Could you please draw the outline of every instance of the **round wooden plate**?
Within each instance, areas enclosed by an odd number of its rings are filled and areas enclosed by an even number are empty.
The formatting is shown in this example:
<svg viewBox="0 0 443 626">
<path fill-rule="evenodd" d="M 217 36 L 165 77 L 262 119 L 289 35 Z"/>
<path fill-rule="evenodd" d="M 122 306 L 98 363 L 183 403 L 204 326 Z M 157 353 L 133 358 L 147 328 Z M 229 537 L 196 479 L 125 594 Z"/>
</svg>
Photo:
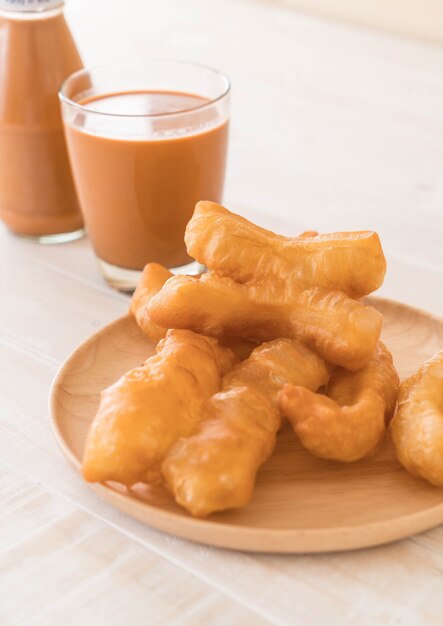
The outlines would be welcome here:
<svg viewBox="0 0 443 626">
<path fill-rule="evenodd" d="M 291 553 L 308 553 L 356 549 L 394 541 L 430 528 L 443 522 L 443 491 L 407 474 L 396 461 L 389 437 L 375 458 L 348 465 L 316 459 L 301 447 L 289 427 L 281 431 L 273 456 L 260 469 L 252 502 L 244 509 L 215 514 L 204 520 L 194 519 L 174 503 L 172 497 L 161 487 L 136 486 L 130 490 L 113 483 L 90 485 L 100 496 L 132 517 L 160 530 L 202 543 L 249 551 Z M 79 471 L 87 432 L 98 405 L 100 391 L 129 369 L 139 365 L 152 353 L 154 346 L 140 331 L 131 317 L 124 317 L 105 327 L 76 349 L 59 370 L 51 391 L 51 412 L 56 439 L 69 462 Z M 421 311 L 387 300 L 372 298 L 370 302 L 385 315 L 383 338 L 392 352 L 401 378 L 410 374 L 434 353 L 443 347 L 443 321 Z"/>
</svg>

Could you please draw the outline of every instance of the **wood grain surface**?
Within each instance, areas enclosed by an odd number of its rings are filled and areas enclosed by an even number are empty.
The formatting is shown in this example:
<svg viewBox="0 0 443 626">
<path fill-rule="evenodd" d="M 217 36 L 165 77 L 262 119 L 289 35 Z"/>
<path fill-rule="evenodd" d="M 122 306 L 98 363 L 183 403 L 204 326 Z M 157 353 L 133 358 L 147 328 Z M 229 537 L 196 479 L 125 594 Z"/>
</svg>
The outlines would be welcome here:
<svg viewBox="0 0 443 626">
<path fill-rule="evenodd" d="M 414 534 L 443 522 L 443 489 L 437 489 L 405 472 L 397 462 L 389 437 L 374 458 L 351 464 L 328 462 L 313 457 L 296 441 L 291 428 L 285 427 L 280 433 L 275 451 L 259 473 L 252 501 L 243 509 L 211 515 L 207 520 L 194 519 L 178 506 L 162 486 L 152 487 L 137 485 L 130 489 L 114 484 L 94 485 L 93 489 L 114 506 L 135 518 L 158 529 L 195 541 L 223 547 L 260 552 L 305 553 L 346 550 L 378 545 Z M 51 411 L 57 441 L 68 460 L 79 472 L 87 433 L 98 406 L 101 391 L 128 370 L 138 366 L 154 353 L 154 347 L 140 331 L 132 317 L 124 317 L 101 330 L 76 349 L 57 374 L 51 393 Z M 401 378 L 410 375 L 443 344 L 443 321 L 429 314 L 390 301 L 369 299 L 384 315 L 383 340 L 392 352 Z"/>
<path fill-rule="evenodd" d="M 211 590 L 203 582 L 147 549 L 143 548 L 103 522 L 78 509 L 76 505 L 48 492 L 27 478 L 0 463 L 0 492 L 2 503 L 0 557 L 2 613 L 11 616 L 10 623 L 46 626 L 60 624 L 75 626 L 83 622 L 141 624 L 177 626 L 186 623 L 200 626 L 234 624 L 263 625 L 268 622 L 257 615 L 252 617 L 248 610 L 215 589 Z M 35 608 L 41 604 L 41 596 L 46 597 L 50 588 L 55 594 L 37 614 Z M 23 574 L 23 563 L 28 566 Z"/>
</svg>

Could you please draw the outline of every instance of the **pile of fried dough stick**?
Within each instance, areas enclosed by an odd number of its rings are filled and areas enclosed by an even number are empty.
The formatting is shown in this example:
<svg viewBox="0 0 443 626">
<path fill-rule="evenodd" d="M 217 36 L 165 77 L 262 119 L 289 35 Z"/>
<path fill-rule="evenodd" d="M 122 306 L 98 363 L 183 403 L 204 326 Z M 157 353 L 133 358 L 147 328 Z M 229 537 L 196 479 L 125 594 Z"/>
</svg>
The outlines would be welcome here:
<svg viewBox="0 0 443 626">
<path fill-rule="evenodd" d="M 185 239 L 189 255 L 209 269 L 199 276 L 174 275 L 158 264 L 147 264 L 132 300 L 131 311 L 143 332 L 157 344 L 156 353 L 102 392 L 100 406 L 88 434 L 83 463 L 84 478 L 91 482 L 116 481 L 125 485 L 163 483 L 179 504 L 196 517 L 246 505 L 251 499 L 258 470 L 274 450 L 277 432 L 286 418 L 303 446 L 317 457 L 348 463 L 373 455 L 381 445 L 389 420 L 398 458 L 407 470 L 443 487 L 443 351 L 424 365 L 417 374 L 400 385 L 390 352 L 381 341 L 382 314 L 360 300 L 382 284 L 387 266 L 377 233 L 369 231 L 325 234 L 311 232 L 292 238 L 282 237 L 255 225 L 215 203 L 199 202 L 187 227 Z"/>
</svg>

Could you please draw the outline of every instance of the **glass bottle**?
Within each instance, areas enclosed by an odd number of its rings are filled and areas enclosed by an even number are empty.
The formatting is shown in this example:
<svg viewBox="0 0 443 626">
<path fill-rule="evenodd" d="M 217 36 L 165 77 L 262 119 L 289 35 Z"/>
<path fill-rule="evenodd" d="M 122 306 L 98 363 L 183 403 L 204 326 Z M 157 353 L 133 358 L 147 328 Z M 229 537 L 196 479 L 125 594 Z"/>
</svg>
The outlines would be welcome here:
<svg viewBox="0 0 443 626">
<path fill-rule="evenodd" d="M 0 0 L 0 217 L 10 230 L 20 235 L 31 237 L 43 243 L 63 242 L 75 239 L 83 235 L 83 223 L 72 178 L 64 137 L 57 90 L 68 75 L 82 67 L 81 59 L 64 17 L 62 0 Z"/>
</svg>

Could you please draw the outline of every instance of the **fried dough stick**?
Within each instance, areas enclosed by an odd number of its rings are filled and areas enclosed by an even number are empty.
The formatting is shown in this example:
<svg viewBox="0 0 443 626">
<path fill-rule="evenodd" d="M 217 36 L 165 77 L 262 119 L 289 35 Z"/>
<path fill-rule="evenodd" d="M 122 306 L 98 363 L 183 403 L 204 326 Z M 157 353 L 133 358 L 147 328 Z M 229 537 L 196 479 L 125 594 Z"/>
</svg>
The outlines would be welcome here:
<svg viewBox="0 0 443 626">
<path fill-rule="evenodd" d="M 156 263 L 148 263 L 145 267 L 139 281 L 131 300 L 130 313 L 135 317 L 137 324 L 141 329 L 152 341 L 157 342 L 166 335 L 166 328 L 162 328 L 153 323 L 148 312 L 148 305 L 153 296 L 160 291 L 164 284 L 173 274 L 168 270 L 162 266 Z"/>
<path fill-rule="evenodd" d="M 161 339 L 166 336 L 167 328 L 163 328 L 157 325 L 152 321 L 148 308 L 149 303 L 154 296 L 158 293 L 165 283 L 173 274 L 161 265 L 155 263 L 151 263 L 146 265 L 131 301 L 130 312 L 135 318 L 137 324 L 140 328 L 152 341 L 156 343 Z M 241 337 L 231 337 L 221 341 L 222 345 L 231 349 L 238 360 L 243 360 L 249 356 L 258 343 Z"/>
<path fill-rule="evenodd" d="M 443 349 L 424 364 L 416 373 L 401 384 L 400 389 L 397 410 L 391 424 L 391 431 L 398 460 L 412 475 L 422 477 L 435 486 L 443 487 Z"/>
<path fill-rule="evenodd" d="M 392 417 L 395 407 L 399 384 L 399 378 L 393 364 L 392 356 L 380 341 L 374 355 L 364 368 L 356 372 L 350 372 L 338 367 L 331 375 L 325 395 L 316 394 L 304 387 L 287 385 L 279 395 L 279 408 L 289 420 L 304 447 L 317 457 L 344 462 L 353 462 L 373 454 L 378 448 L 384 438 L 387 421 Z"/>
<path fill-rule="evenodd" d="M 201 336 L 186 330 L 173 330 L 157 345 L 157 354 L 151 357 L 141 366 L 126 373 L 115 383 L 102 392 L 99 408 L 88 433 L 83 462 L 83 475 L 88 482 L 116 481 L 129 486 L 138 482 L 154 482 L 159 476 L 160 464 L 171 446 L 181 437 L 189 435 L 201 418 L 203 404 L 209 397 L 220 389 L 222 376 L 234 365 L 234 357 L 229 349 L 220 347 L 215 339 Z"/>
<path fill-rule="evenodd" d="M 215 203 L 205 201 L 197 203 L 193 216 L 187 225 L 185 237 L 188 253 L 216 273 L 230 277 L 240 283 L 282 280 L 286 282 L 296 282 L 305 288 L 316 286 L 342 291 L 352 297 L 358 298 L 377 290 L 383 282 L 386 269 L 386 263 L 378 235 L 373 231 L 347 232 L 289 238 L 278 235 L 257 226 Z"/>
<path fill-rule="evenodd" d="M 264 344 L 254 350 L 249 358 L 238 365 L 224 377 L 222 391 L 211 397 L 205 405 L 202 420 L 193 436 L 179 440 L 169 452 L 162 466 L 164 480 L 178 503 L 195 516 L 201 517 L 217 511 L 244 506 L 250 500 L 259 466 L 272 454 L 281 420 L 277 405 L 278 392 L 286 382 L 305 385 L 314 391 L 327 382 L 328 371 L 323 361 L 303 344 L 286 339 L 279 339 Z"/>
<path fill-rule="evenodd" d="M 317 351 L 328 362 L 354 370 L 361 368 L 371 358 L 381 331 L 382 315 L 376 310 L 351 299 L 341 292 L 331 292 L 318 288 L 313 288 L 303 291 L 278 285 L 241 285 L 230 279 L 209 273 L 197 278 L 181 275 L 170 278 L 148 305 L 148 314 L 151 320 L 160 326 L 172 328 L 187 328 L 205 334 L 218 337 L 228 337 L 237 336 L 259 341 L 265 341 L 281 337 L 301 339 Z"/>
</svg>

